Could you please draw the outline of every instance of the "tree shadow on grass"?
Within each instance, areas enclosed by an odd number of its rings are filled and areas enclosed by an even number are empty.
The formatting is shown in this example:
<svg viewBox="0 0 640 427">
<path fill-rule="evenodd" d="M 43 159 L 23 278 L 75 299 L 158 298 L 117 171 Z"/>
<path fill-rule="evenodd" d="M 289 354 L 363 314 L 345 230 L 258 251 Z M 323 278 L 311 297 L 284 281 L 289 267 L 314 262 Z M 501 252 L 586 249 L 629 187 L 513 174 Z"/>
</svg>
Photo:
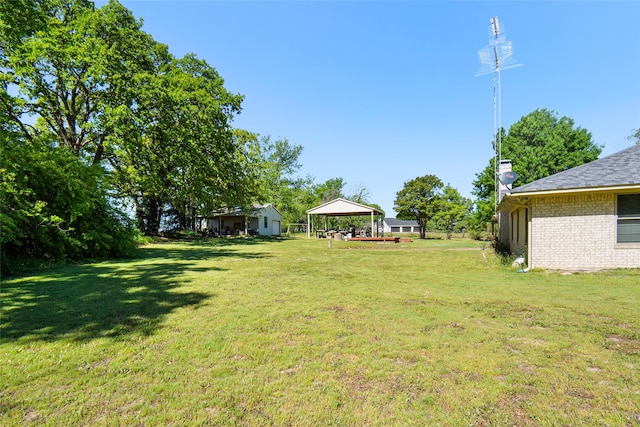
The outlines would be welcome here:
<svg viewBox="0 0 640 427">
<path fill-rule="evenodd" d="M 149 335 L 159 328 L 166 315 L 179 308 L 190 306 L 195 308 L 209 299 L 215 297 L 215 293 L 185 292 L 183 286 L 186 282 L 184 272 L 222 270 L 217 267 L 201 267 L 198 260 L 226 257 L 257 258 L 265 255 L 235 250 L 227 245 L 204 244 L 195 242 L 177 247 L 148 247 L 140 249 L 139 258 L 132 260 L 120 260 L 73 266 L 49 270 L 34 276 L 16 278 L 3 282 L 0 291 L 2 302 L 0 324 L 0 340 L 5 341 L 52 341 L 60 339 L 68 339 L 82 341 L 103 337 L 119 338 L 123 339 L 131 335 Z"/>
<path fill-rule="evenodd" d="M 238 247 L 257 246 L 262 244 L 283 242 L 291 239 L 285 236 L 257 236 L 210 237 L 191 237 L 179 240 L 177 240 L 193 246 L 208 247 Z"/>
</svg>

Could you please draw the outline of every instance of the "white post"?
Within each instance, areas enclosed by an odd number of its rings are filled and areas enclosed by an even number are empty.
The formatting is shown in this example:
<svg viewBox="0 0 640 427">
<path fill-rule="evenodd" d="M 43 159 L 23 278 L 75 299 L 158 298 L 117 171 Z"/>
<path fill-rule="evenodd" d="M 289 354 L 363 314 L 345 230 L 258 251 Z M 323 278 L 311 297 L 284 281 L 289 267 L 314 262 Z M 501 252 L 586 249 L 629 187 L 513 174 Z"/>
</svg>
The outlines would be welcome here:
<svg viewBox="0 0 640 427">
<path fill-rule="evenodd" d="M 374 231 L 373 233 L 374 227 L 373 229 L 374 223 L 374 211 L 372 211 L 371 214 L 371 233 L 372 237 L 374 237 L 373 235 Z"/>
</svg>

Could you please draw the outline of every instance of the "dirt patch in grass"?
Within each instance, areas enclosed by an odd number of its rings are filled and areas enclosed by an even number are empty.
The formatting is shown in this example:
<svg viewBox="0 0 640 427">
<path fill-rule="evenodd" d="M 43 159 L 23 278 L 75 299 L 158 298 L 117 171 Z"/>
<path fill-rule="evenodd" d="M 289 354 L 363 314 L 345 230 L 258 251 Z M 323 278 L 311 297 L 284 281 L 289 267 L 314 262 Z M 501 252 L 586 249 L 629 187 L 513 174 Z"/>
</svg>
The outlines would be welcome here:
<svg viewBox="0 0 640 427">
<path fill-rule="evenodd" d="M 640 354 L 640 340 L 625 337 L 618 335 L 612 334 L 607 336 L 608 346 L 606 347 L 613 348 L 623 353 L 632 354 Z"/>
</svg>

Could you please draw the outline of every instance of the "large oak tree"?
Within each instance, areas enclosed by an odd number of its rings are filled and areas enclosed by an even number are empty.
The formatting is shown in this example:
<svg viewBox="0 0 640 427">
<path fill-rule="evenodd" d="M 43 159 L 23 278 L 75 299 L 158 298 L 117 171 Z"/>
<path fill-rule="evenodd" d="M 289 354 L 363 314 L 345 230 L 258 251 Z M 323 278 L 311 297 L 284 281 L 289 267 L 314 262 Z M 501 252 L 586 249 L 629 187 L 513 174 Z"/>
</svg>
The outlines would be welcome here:
<svg viewBox="0 0 640 427">
<path fill-rule="evenodd" d="M 140 230 L 147 234 L 156 234 L 162 221 L 169 212 L 179 228 L 192 228 L 196 214 L 209 212 L 214 205 L 238 205 L 256 198 L 254 164 L 257 160 L 247 146 L 247 141 L 231 128 L 232 117 L 239 112 L 242 96 L 229 93 L 224 87 L 224 81 L 212 66 L 190 54 L 178 60 L 168 53 L 168 48 L 141 30 L 142 22 L 134 17 L 130 11 L 114 0 L 99 9 L 87 0 L 24 0 L 3 8 L 0 16 L 1 46 L 0 106 L 21 139 L 35 147 L 38 141 L 49 141 L 52 147 L 69 150 L 81 163 L 98 165 L 108 172 L 112 194 L 133 199 Z"/>
<path fill-rule="evenodd" d="M 18 125 L 25 138 L 29 140 L 47 132 L 54 134 L 57 145 L 66 147 L 76 155 L 97 163 L 101 162 L 114 134 L 111 116 L 120 109 L 134 104 L 135 91 L 131 84 L 139 73 L 153 71 L 153 56 L 159 45 L 147 34 L 140 30 L 142 24 L 125 8 L 114 0 L 98 10 L 88 1 L 54 0 L 46 1 L 18 2 L 7 7 L 3 15 L 2 36 L 2 82 L 4 112 Z M 35 31 L 24 30 L 21 37 L 12 36 L 14 22 L 22 22 L 16 16 L 35 16 L 40 24 Z"/>
</svg>

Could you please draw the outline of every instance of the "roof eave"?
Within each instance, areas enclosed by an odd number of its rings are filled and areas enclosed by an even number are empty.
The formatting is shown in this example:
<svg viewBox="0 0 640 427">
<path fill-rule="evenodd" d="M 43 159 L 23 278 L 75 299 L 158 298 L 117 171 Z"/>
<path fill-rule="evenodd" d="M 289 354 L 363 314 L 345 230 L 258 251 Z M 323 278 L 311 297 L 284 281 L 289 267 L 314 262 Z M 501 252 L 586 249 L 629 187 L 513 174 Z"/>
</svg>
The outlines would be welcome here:
<svg viewBox="0 0 640 427">
<path fill-rule="evenodd" d="M 512 197 L 517 196 L 519 197 L 540 196 L 564 194 L 569 193 L 601 192 L 613 192 L 617 191 L 640 190 L 640 183 L 636 184 L 594 187 L 577 188 L 557 189 L 531 191 L 517 192 L 513 192 L 507 196 Z"/>
<path fill-rule="evenodd" d="M 633 184 L 631 185 L 623 185 L 581 188 L 565 189 L 543 190 L 535 191 L 519 192 L 507 194 L 499 204 L 497 210 L 500 212 L 508 212 L 520 207 L 528 207 L 530 197 L 551 196 L 569 194 L 596 192 L 625 192 L 640 191 L 640 184 Z"/>
</svg>

